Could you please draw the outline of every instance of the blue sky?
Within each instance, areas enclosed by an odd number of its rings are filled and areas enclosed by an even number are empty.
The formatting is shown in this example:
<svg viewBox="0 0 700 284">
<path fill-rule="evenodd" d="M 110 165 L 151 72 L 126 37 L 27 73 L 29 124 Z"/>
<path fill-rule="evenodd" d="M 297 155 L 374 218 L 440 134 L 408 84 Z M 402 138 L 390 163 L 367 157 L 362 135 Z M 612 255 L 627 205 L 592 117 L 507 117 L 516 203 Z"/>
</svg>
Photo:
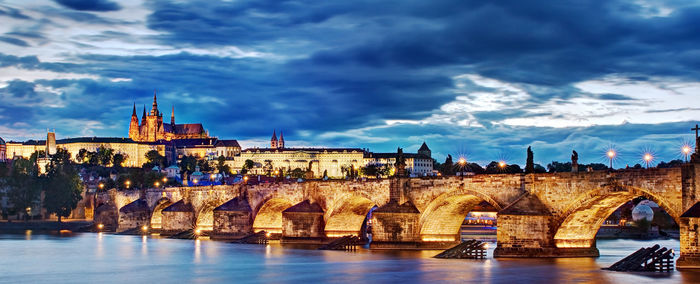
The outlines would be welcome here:
<svg viewBox="0 0 700 284">
<path fill-rule="evenodd" d="M 700 117 L 700 4 L 696 1 L 379 1 L 131 1 L 24 0 L 0 2 L 0 137 L 10 141 L 43 138 L 47 128 L 56 128 L 58 137 L 95 136 L 126 136 L 133 103 L 150 105 L 154 88 L 158 91 L 160 107 L 168 115 L 173 104 L 178 123 L 202 122 L 213 136 L 238 139 L 244 147 L 266 145 L 273 129 L 283 130 L 289 146 L 363 147 L 375 151 L 393 151 L 400 146 L 413 153 L 425 140 L 441 162 L 447 153 L 481 163 L 500 159 L 524 165 L 526 147 L 532 144 L 536 162 L 545 165 L 553 160 L 568 161 L 573 148 L 578 151 L 581 163 L 605 162 L 604 152 L 612 145 L 620 152 L 616 165 L 637 164 L 645 151 L 653 151 L 657 161 L 680 158 L 681 144 L 695 142 L 690 130 Z"/>
</svg>

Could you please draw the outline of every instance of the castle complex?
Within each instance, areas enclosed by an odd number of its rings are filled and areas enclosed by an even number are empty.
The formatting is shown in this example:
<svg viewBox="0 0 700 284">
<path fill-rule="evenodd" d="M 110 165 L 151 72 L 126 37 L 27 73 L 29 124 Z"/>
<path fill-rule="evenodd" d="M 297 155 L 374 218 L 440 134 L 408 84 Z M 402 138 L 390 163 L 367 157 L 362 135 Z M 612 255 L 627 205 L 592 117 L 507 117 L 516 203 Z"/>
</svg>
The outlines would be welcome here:
<svg viewBox="0 0 700 284">
<path fill-rule="evenodd" d="M 379 168 L 392 168 L 397 159 L 397 153 L 373 153 L 361 148 L 332 148 L 318 147 L 292 148 L 286 147 L 283 133 L 280 130 L 279 139 L 275 130 L 272 135 L 269 148 L 255 148 L 242 149 L 237 140 L 227 140 L 211 137 L 201 123 L 187 124 L 176 124 L 173 106 L 169 124 L 163 121 L 164 114 L 158 108 L 157 98 L 154 91 L 152 107 L 148 113 L 144 107 L 140 121 L 136 111 L 135 103 L 132 112 L 127 137 L 84 137 L 61 139 L 57 140 L 54 132 L 48 132 L 45 140 L 30 140 L 22 142 L 0 140 L 0 161 L 21 157 L 28 158 L 38 150 L 50 154 L 55 153 L 57 148 L 62 148 L 68 151 L 76 162 L 81 162 L 77 155 L 81 148 L 94 153 L 100 147 L 109 148 L 125 156 L 124 167 L 139 167 L 147 162 L 144 154 L 154 150 L 166 158 L 169 164 L 177 164 L 179 160 L 186 156 L 193 156 L 213 162 L 220 156 L 224 156 L 233 173 L 240 173 L 247 160 L 253 161 L 253 168 L 247 169 L 249 173 L 264 174 L 274 171 L 288 172 L 298 168 L 306 172 L 311 172 L 317 179 L 325 174 L 329 177 L 343 177 L 351 170 L 357 171 L 361 167 L 373 165 Z M 403 153 L 407 172 L 413 176 L 433 175 L 433 163 L 430 150 L 424 142 L 417 154 Z"/>
</svg>

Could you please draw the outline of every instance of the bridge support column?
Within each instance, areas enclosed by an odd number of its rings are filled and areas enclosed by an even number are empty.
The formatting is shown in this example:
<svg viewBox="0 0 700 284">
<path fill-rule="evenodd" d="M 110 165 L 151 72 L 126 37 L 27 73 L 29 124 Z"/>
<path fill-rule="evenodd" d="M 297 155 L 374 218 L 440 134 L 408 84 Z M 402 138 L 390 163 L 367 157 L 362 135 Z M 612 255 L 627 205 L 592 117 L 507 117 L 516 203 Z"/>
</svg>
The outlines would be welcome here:
<svg viewBox="0 0 700 284">
<path fill-rule="evenodd" d="M 237 197 L 219 206 L 213 210 L 213 230 L 211 236 L 212 239 L 233 239 L 240 238 L 253 233 L 253 227 L 252 210 L 246 198 Z"/>
<path fill-rule="evenodd" d="M 282 236 L 284 242 L 300 242 L 317 241 L 324 238 L 324 228 L 325 226 L 323 217 L 324 212 L 318 203 L 311 203 L 308 199 L 287 209 L 282 212 Z"/>
<path fill-rule="evenodd" d="M 525 194 L 513 204 L 498 213 L 497 221 L 498 225 L 497 234 L 497 247 L 494 252 L 494 257 L 514 257 L 531 258 L 554 257 L 596 257 L 600 255 L 595 245 L 595 241 L 583 242 L 579 241 L 569 242 L 562 240 L 555 242 L 554 237 L 557 228 L 554 224 L 553 216 L 549 211 L 535 195 Z"/>
<path fill-rule="evenodd" d="M 183 199 L 162 210 L 162 226 L 161 235 L 170 235 L 179 233 L 187 230 L 194 229 L 195 223 L 196 221 L 193 207 L 191 203 L 186 203 Z"/>
<path fill-rule="evenodd" d="M 119 223 L 117 231 L 121 232 L 133 229 L 139 229 L 143 226 L 150 226 L 150 210 L 147 203 L 144 199 L 139 199 L 135 201 L 126 205 L 119 210 Z"/>
<path fill-rule="evenodd" d="M 680 237 L 681 247 L 680 255 L 676 265 L 678 269 L 700 269 L 700 238 L 698 229 L 700 225 L 700 218 L 694 217 L 691 218 L 687 217 L 681 217 L 680 232 Z"/>
<path fill-rule="evenodd" d="M 370 245 L 371 248 L 380 249 L 405 248 L 418 248 L 420 241 L 420 229 L 419 225 L 420 213 L 418 209 L 410 201 L 400 205 L 396 200 L 391 200 L 390 202 L 380 207 L 373 211 L 371 222 L 372 226 L 372 241 Z"/>
</svg>

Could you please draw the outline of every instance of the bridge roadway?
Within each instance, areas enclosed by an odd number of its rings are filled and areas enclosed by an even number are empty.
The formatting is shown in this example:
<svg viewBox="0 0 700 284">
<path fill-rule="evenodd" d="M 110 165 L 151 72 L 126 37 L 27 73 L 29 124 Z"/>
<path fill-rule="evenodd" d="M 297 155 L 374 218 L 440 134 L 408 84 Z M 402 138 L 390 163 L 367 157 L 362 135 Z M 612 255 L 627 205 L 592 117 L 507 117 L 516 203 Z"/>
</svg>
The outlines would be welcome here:
<svg viewBox="0 0 700 284">
<path fill-rule="evenodd" d="M 281 236 L 284 240 L 324 240 L 350 234 L 359 235 L 366 226 L 368 212 L 376 206 L 371 218 L 373 240 L 371 248 L 443 248 L 459 242 L 459 228 L 466 215 L 478 204 L 485 201 L 498 210 L 497 246 L 494 257 L 565 257 L 598 256 L 594 235 L 606 218 L 625 202 L 641 196 L 658 203 L 681 226 L 681 249 L 678 268 L 700 268 L 700 250 L 698 246 L 698 226 L 700 222 L 700 205 L 694 207 L 700 198 L 700 164 L 689 163 L 680 168 L 582 172 L 576 173 L 505 174 L 431 178 L 399 178 L 359 181 L 332 180 L 328 181 L 312 180 L 300 183 L 275 183 L 271 184 L 160 188 L 125 191 L 110 190 L 96 195 L 95 221 L 118 232 L 147 225 L 165 235 L 195 228 L 209 232 L 213 238 L 235 238 L 262 230 Z"/>
</svg>

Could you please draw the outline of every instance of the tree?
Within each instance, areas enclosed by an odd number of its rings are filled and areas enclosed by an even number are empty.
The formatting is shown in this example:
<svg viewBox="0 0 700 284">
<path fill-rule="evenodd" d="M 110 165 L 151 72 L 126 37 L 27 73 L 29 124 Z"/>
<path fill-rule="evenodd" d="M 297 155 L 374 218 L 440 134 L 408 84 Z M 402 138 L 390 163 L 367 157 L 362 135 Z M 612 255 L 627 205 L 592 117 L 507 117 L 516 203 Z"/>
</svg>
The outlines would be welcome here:
<svg viewBox="0 0 700 284">
<path fill-rule="evenodd" d="M 197 165 L 197 161 L 196 157 L 189 155 L 190 156 L 185 156 L 181 159 L 180 164 L 181 170 L 186 173 L 190 174 L 195 171 L 195 169 Z"/>
<path fill-rule="evenodd" d="M 197 159 L 197 164 L 202 172 L 209 172 L 213 170 L 209 162 L 203 159 L 199 159 L 198 161 Z"/>
<path fill-rule="evenodd" d="M 369 165 L 360 168 L 360 171 L 361 175 L 366 176 L 376 177 L 379 173 L 379 169 L 378 169 L 377 165 L 373 164 L 369 164 Z M 324 177 L 326 173 L 324 171 Z"/>
<path fill-rule="evenodd" d="M 157 150 L 149 150 L 145 155 L 145 157 L 147 161 L 148 162 L 143 165 L 143 167 L 148 168 L 152 168 L 156 166 L 163 168 L 163 167 L 165 163 L 165 157 L 161 155 L 160 154 Z"/>
<path fill-rule="evenodd" d="M 9 189 L 6 196 L 13 205 L 12 209 L 19 214 L 19 212 L 26 212 L 26 208 L 30 208 L 34 206 L 39 202 L 42 186 L 38 174 L 38 168 L 36 164 L 30 160 L 22 158 L 13 161 L 12 168 L 7 183 Z M 25 217 L 29 218 L 28 213 Z"/>
<path fill-rule="evenodd" d="M 98 165 L 98 157 L 96 153 L 97 152 L 87 152 L 86 157 L 87 163 L 90 165 Z"/>
<path fill-rule="evenodd" d="M 245 160 L 243 165 L 242 168 L 242 173 L 244 170 L 244 173 L 247 172 L 254 167 L 255 164 L 253 160 L 248 159 L 246 160 Z"/>
<path fill-rule="evenodd" d="M 305 171 L 300 168 L 295 168 L 295 169 L 291 171 L 291 177 L 298 179 L 299 178 L 304 178 L 305 174 Z"/>
<path fill-rule="evenodd" d="M 118 153 L 116 154 L 114 154 L 112 158 L 112 163 L 113 167 L 119 169 L 122 167 L 122 163 L 126 160 L 126 156 L 124 154 Z"/>
<path fill-rule="evenodd" d="M 47 179 L 45 190 L 44 207 L 48 213 L 57 215 L 60 227 L 62 217 L 66 217 L 70 216 L 71 211 L 77 207 L 77 203 L 82 199 L 81 195 L 83 187 L 80 178 L 76 169 L 70 162 L 70 154 L 60 148 L 52 158 L 48 166 Z"/>
<path fill-rule="evenodd" d="M 442 165 L 441 170 L 440 168 L 440 173 L 445 176 L 452 175 L 454 175 L 455 171 L 454 170 L 454 166 L 452 158 L 452 156 L 448 154 L 445 161 Z"/>
<path fill-rule="evenodd" d="M 48 181 L 45 192 L 44 207 L 48 213 L 52 213 L 57 215 L 59 224 L 61 223 L 61 218 L 70 216 L 71 211 L 75 209 L 78 203 L 82 198 L 82 184 L 76 170 L 72 166 L 67 165 L 49 172 L 48 177 Z"/>
<path fill-rule="evenodd" d="M 572 170 L 572 166 L 571 162 L 562 163 L 557 161 L 552 161 L 551 163 L 547 165 L 547 169 L 549 173 L 558 172 L 571 172 Z"/>
<path fill-rule="evenodd" d="M 226 160 L 226 157 L 222 155 L 218 157 L 217 169 L 218 172 L 223 175 L 224 174 L 228 174 L 231 172 L 230 167 L 230 166 L 225 164 Z"/>
<path fill-rule="evenodd" d="M 535 172 L 534 161 L 534 155 L 530 145 L 527 149 L 527 155 L 526 164 L 525 173 L 533 173 Z"/>
<path fill-rule="evenodd" d="M 466 171 L 471 172 L 472 172 L 475 174 L 480 174 L 485 173 L 485 169 L 478 164 L 476 163 L 467 163 L 466 167 Z"/>
<path fill-rule="evenodd" d="M 81 148 L 76 156 L 76 160 L 81 163 L 83 163 L 86 161 L 88 152 L 86 149 L 82 148 Z"/>
<path fill-rule="evenodd" d="M 272 161 L 270 160 L 266 160 L 264 165 L 263 168 L 264 171 L 267 176 L 270 176 L 272 172 L 273 168 Z"/>
<path fill-rule="evenodd" d="M 677 160 L 673 160 L 667 163 L 663 161 L 658 164 L 657 167 L 658 168 L 669 168 L 680 167 L 680 166 L 685 163 L 682 160 L 676 159 Z"/>
<path fill-rule="evenodd" d="M 534 167 L 534 172 L 537 173 L 546 173 L 547 171 L 543 166 L 539 164 L 535 164 Z"/>
<path fill-rule="evenodd" d="M 112 158 L 114 154 L 114 150 L 110 148 L 108 148 L 104 146 L 100 146 L 97 150 L 96 153 L 98 164 L 104 166 L 109 166 L 112 161 Z"/>
</svg>

